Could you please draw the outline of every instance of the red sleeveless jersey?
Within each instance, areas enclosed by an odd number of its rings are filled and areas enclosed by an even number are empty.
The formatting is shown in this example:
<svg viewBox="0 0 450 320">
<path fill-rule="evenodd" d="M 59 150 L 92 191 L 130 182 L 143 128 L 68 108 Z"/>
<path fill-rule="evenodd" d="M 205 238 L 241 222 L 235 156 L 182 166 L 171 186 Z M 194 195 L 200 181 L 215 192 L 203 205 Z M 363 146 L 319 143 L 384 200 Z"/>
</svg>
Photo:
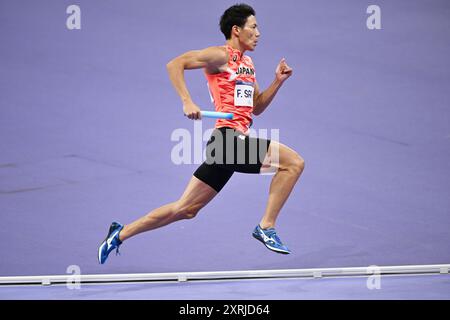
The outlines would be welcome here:
<svg viewBox="0 0 450 320">
<path fill-rule="evenodd" d="M 254 66 L 250 57 L 242 54 L 239 50 L 235 49 L 228 45 L 226 47 L 229 57 L 226 71 L 216 74 L 209 74 L 205 72 L 212 101 L 215 106 L 215 110 L 219 112 L 233 113 L 234 117 L 230 120 L 224 119 L 217 119 L 215 126 L 216 128 L 225 127 L 230 127 L 240 131 L 247 135 L 252 122 L 253 100 L 255 82 L 256 80 Z"/>
</svg>

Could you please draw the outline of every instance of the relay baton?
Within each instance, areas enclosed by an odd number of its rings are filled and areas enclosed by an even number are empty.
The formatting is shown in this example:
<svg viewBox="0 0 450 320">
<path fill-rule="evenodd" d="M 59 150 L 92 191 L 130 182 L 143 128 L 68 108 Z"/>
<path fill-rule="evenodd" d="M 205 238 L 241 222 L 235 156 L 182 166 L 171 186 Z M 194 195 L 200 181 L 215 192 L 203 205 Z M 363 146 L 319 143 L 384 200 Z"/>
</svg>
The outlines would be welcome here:
<svg viewBox="0 0 450 320">
<path fill-rule="evenodd" d="M 210 111 L 201 111 L 201 116 L 204 117 L 208 118 L 225 119 L 233 119 L 233 113 L 229 113 Z"/>
</svg>

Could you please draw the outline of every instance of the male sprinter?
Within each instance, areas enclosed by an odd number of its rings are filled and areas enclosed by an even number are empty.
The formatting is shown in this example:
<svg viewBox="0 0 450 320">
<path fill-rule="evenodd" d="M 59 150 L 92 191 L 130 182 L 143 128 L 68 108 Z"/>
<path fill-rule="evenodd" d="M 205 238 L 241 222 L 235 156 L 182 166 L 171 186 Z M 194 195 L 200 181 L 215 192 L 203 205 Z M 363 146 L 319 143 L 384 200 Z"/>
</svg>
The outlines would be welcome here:
<svg viewBox="0 0 450 320">
<path fill-rule="evenodd" d="M 234 118 L 230 120 L 221 119 L 217 120 L 213 134 L 207 145 L 207 159 L 194 173 L 183 194 L 178 200 L 155 209 L 132 223 L 125 225 L 115 222 L 111 224 L 107 237 L 98 249 L 98 258 L 101 265 L 105 262 L 110 252 L 119 248 L 123 241 L 140 233 L 161 227 L 182 219 L 190 219 L 195 217 L 199 211 L 215 197 L 235 172 L 258 173 L 268 170 L 276 171 L 271 183 L 266 211 L 260 222 L 253 231 L 253 236 L 260 241 L 269 249 L 282 254 L 289 254 L 290 250 L 282 243 L 274 228 L 278 215 L 304 168 L 304 160 L 294 151 L 281 143 L 249 136 L 249 128 L 252 122 L 252 114 L 259 115 L 266 109 L 286 79 L 290 77 L 293 72 L 283 58 L 277 66 L 274 80 L 267 90 L 260 92 L 256 79 L 252 59 L 244 54 L 245 51 L 254 51 L 260 36 L 254 11 L 249 5 L 242 4 L 232 6 L 223 13 L 220 22 L 220 28 L 226 39 L 226 45 L 186 52 L 168 63 L 167 68 L 170 79 L 182 101 L 184 114 L 190 119 L 201 119 L 200 108 L 194 103 L 187 89 L 184 77 L 184 70 L 203 68 L 205 73 L 216 111 L 234 113 Z"/>
</svg>

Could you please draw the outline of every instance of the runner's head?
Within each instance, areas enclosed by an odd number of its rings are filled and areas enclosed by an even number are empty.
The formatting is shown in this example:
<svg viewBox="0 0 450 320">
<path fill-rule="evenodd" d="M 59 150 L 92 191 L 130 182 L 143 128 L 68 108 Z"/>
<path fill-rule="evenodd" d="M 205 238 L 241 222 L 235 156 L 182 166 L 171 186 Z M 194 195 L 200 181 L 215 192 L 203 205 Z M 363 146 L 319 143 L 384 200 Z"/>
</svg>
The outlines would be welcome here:
<svg viewBox="0 0 450 320">
<path fill-rule="evenodd" d="M 251 6 L 244 4 L 237 4 L 227 9 L 223 14 L 220 20 L 220 28 L 226 39 L 227 40 L 237 39 L 245 50 L 253 51 L 255 48 L 260 35 L 255 16 L 255 11 Z"/>
</svg>

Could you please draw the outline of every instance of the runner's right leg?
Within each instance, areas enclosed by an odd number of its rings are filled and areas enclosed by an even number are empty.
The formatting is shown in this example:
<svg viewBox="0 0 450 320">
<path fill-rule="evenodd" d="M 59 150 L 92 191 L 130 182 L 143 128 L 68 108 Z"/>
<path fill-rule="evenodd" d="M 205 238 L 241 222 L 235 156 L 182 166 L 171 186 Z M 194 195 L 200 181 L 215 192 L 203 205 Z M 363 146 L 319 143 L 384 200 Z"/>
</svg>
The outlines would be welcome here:
<svg viewBox="0 0 450 320">
<path fill-rule="evenodd" d="M 152 230 L 169 224 L 182 219 L 190 219 L 195 217 L 199 210 L 212 200 L 216 196 L 218 192 L 207 184 L 193 176 L 180 199 L 174 202 L 167 204 L 155 209 L 139 219 L 127 225 L 125 225 L 119 235 L 120 242 L 140 233 Z"/>
</svg>

